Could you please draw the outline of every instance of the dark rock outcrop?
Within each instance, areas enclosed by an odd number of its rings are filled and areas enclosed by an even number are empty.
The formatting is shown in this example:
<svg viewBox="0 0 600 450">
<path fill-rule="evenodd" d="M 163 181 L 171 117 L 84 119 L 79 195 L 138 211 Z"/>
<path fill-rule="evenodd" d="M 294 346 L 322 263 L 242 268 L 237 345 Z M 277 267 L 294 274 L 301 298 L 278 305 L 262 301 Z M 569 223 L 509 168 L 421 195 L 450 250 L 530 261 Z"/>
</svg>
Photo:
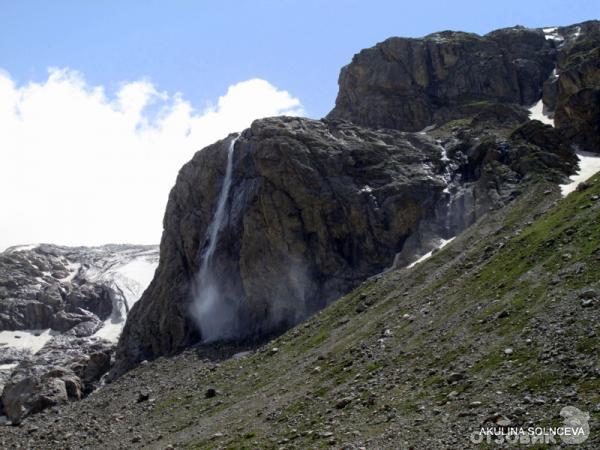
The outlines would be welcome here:
<svg viewBox="0 0 600 450">
<path fill-rule="evenodd" d="M 103 374 L 109 370 L 112 350 L 112 343 L 102 340 L 73 338 L 68 336 L 56 336 L 40 351 L 30 358 L 26 359 L 19 364 L 5 384 L 0 401 L 5 413 L 13 424 L 18 424 L 27 416 L 49 407 L 80 399 L 93 390 Z"/>
<path fill-rule="evenodd" d="M 346 122 L 281 117 L 256 121 L 239 138 L 234 147 L 232 183 L 212 265 L 213 279 L 217 281 L 219 309 L 213 310 L 210 326 L 221 325 L 221 334 L 212 337 L 193 320 L 193 308 L 196 277 L 225 173 L 228 140 L 219 142 L 197 153 L 182 169 L 172 191 L 165 215 L 160 262 L 154 281 L 130 313 L 119 344 L 113 375 L 118 375 L 139 361 L 170 353 L 205 338 L 253 338 L 286 329 L 369 277 L 395 264 L 405 264 L 414 259 L 415 252 L 431 250 L 437 239 L 452 237 L 491 209 L 502 205 L 513 197 L 518 183 L 539 175 L 562 179 L 576 163 L 572 153 L 561 154 L 543 139 L 558 139 L 554 130 L 539 123 L 512 135 L 508 132 L 528 118 L 523 110 L 503 108 L 489 112 L 496 131 L 487 126 L 460 127 L 431 134 L 368 129 Z M 536 149 L 531 164 L 524 164 L 524 147 Z"/>
<path fill-rule="evenodd" d="M 546 83 L 544 91 L 544 103 L 550 108 L 555 110 L 554 117 L 556 127 L 570 140 L 578 145 L 581 149 L 600 153 L 600 22 L 592 21 L 575 26 L 558 29 L 567 40 L 570 36 L 570 42 L 560 47 L 555 76 Z"/>
<path fill-rule="evenodd" d="M 410 131 L 417 131 L 434 124 L 440 125 L 450 120 L 473 115 L 489 102 L 502 102 L 530 105 L 540 98 L 543 84 L 554 68 L 554 44 L 546 39 L 542 31 L 518 27 L 493 32 L 485 36 L 467 33 L 447 31 L 430 35 L 421 39 L 391 38 L 355 55 L 351 63 L 342 69 L 339 80 L 340 87 L 335 107 L 327 117 L 349 120 L 368 127 L 382 127 Z"/>
<path fill-rule="evenodd" d="M 391 38 L 355 55 L 351 63 L 342 69 L 339 80 L 340 87 L 335 107 L 329 114 L 328 118 L 345 119 L 365 126 L 391 128 L 408 131 L 417 131 L 434 125 L 439 126 L 451 120 L 473 117 L 492 103 L 511 103 L 530 106 L 542 97 L 547 111 L 554 115 L 556 126 L 570 141 L 589 151 L 600 152 L 600 21 L 590 21 L 570 26 L 543 29 L 509 28 L 494 31 L 484 36 L 448 31 L 432 34 L 421 39 Z"/>
</svg>

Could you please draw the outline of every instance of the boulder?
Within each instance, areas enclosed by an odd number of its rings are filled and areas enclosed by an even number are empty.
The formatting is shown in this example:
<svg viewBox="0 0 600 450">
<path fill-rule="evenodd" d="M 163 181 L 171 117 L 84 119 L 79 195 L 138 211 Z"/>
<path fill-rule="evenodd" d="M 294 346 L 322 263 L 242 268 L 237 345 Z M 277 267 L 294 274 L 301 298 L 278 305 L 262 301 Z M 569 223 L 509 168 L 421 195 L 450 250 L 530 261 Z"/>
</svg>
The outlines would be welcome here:
<svg viewBox="0 0 600 450">
<path fill-rule="evenodd" d="M 5 413 L 14 424 L 19 424 L 25 417 L 49 407 L 80 399 L 95 387 L 104 373 L 109 370 L 111 354 L 113 345 L 106 341 L 91 339 L 82 339 L 65 336 L 56 336 L 43 347 L 38 353 L 20 362 L 6 382 L 0 400 Z"/>
</svg>

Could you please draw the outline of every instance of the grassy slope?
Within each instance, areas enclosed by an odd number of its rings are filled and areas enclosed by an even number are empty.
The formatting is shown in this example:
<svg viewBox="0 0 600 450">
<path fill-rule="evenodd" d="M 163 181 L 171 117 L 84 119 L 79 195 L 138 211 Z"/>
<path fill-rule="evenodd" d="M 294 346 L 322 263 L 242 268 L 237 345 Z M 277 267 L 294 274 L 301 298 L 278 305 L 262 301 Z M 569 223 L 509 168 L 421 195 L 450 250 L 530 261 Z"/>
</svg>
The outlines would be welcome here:
<svg viewBox="0 0 600 450">
<path fill-rule="evenodd" d="M 396 448 L 403 443 L 421 448 L 467 448 L 469 434 L 497 412 L 511 418 L 515 424 L 558 425 L 560 407 L 571 404 L 592 414 L 592 431 L 599 423 L 600 383 L 598 377 L 599 307 L 582 308 L 578 295 L 583 288 L 600 284 L 600 201 L 591 200 L 593 195 L 600 195 L 600 176 L 596 176 L 591 187 L 557 203 L 557 188 L 541 184 L 502 211 L 496 212 L 414 269 L 394 271 L 366 283 L 307 322 L 280 337 L 250 357 L 229 361 L 198 375 L 203 385 L 213 385 L 224 394 L 214 399 L 205 399 L 202 391 L 160 402 L 150 416 L 159 427 L 170 427 L 174 441 L 185 442 L 192 448 L 303 448 L 356 443 L 372 448 Z M 592 433 L 589 446 L 598 445 L 598 436 Z"/>
</svg>

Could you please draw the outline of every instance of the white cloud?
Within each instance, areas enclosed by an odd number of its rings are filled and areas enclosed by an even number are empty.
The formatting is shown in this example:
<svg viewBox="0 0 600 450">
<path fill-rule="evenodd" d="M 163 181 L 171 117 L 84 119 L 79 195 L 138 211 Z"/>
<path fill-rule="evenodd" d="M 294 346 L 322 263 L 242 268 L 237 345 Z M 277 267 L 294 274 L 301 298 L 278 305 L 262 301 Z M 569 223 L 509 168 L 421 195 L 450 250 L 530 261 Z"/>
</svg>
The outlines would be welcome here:
<svg viewBox="0 0 600 450">
<path fill-rule="evenodd" d="M 157 90 L 150 82 L 142 80 L 124 84 L 114 97 L 109 97 L 102 86 L 89 86 L 81 74 L 67 69 L 51 69 L 45 82 L 17 86 L 7 72 L 0 72 L 0 251 L 9 245 L 44 242 L 72 245 L 95 245 L 112 242 L 158 243 L 162 229 L 162 218 L 168 194 L 179 169 L 196 151 L 234 131 L 240 131 L 257 118 L 284 114 L 303 115 L 300 100 L 260 79 L 251 79 L 231 86 L 215 104 L 198 113 L 180 94 L 171 95 Z"/>
</svg>

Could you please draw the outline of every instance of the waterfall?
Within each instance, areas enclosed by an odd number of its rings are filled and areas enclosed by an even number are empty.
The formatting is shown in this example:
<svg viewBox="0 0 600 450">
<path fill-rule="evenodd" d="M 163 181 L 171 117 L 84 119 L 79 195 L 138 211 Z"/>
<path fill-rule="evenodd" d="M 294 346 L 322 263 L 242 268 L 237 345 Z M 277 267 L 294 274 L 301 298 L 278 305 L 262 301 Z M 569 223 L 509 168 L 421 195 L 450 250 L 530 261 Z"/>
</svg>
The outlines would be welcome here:
<svg viewBox="0 0 600 450">
<path fill-rule="evenodd" d="M 234 147 L 239 136 L 232 139 L 229 144 L 228 149 L 226 169 L 225 175 L 219 196 L 216 210 L 207 232 L 208 246 L 203 255 L 198 277 L 200 282 L 206 277 L 208 269 L 216 248 L 218 234 L 222 226 L 226 205 L 231 185 Z"/>
<path fill-rule="evenodd" d="M 450 186 L 452 182 L 453 175 L 451 163 L 453 163 L 448 156 L 446 147 L 442 143 L 440 140 L 436 140 L 436 143 L 441 152 L 441 162 L 444 166 L 442 176 L 446 185 L 442 192 L 446 197 L 445 210 L 444 215 L 445 213 L 444 231 L 445 235 L 444 238 L 448 237 L 451 233 L 451 213 L 453 196 L 450 190 Z"/>
<path fill-rule="evenodd" d="M 228 147 L 227 161 L 225 174 L 212 220 L 207 230 L 206 238 L 208 245 L 202 255 L 200 266 L 195 282 L 191 310 L 192 315 L 196 320 L 202 334 L 202 340 L 206 342 L 224 338 L 235 329 L 236 311 L 235 305 L 226 299 L 221 298 L 220 280 L 216 278 L 212 269 L 212 261 L 218 240 L 218 236 L 224 222 L 226 205 L 231 186 L 233 166 L 233 156 L 235 144 L 239 136 L 230 140 Z"/>
</svg>

